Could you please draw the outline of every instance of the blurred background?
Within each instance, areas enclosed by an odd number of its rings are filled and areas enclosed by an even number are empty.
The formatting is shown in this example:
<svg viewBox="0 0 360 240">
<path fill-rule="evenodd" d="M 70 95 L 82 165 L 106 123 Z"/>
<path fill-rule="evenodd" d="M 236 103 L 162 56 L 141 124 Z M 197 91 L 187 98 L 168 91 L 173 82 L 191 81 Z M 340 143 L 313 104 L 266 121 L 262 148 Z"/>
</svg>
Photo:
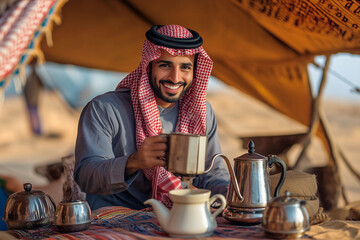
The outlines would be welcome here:
<svg viewBox="0 0 360 240">
<path fill-rule="evenodd" d="M 113 90 L 121 79 L 136 68 L 140 61 L 142 44 L 145 32 L 154 24 L 179 24 L 198 31 L 204 39 L 204 48 L 215 63 L 210 81 L 207 97 L 215 110 L 223 153 L 231 159 L 246 153 L 249 139 L 255 139 L 255 151 L 263 155 L 276 154 L 286 162 L 289 168 L 304 171 L 318 169 L 319 189 L 327 189 L 320 196 L 324 209 L 331 210 L 360 201 L 359 169 L 360 147 L 360 56 L 360 21 L 355 11 L 360 7 L 359 2 L 295 1 L 208 0 L 173 2 L 157 0 L 147 2 L 139 0 L 42 0 L 19 1 L 5 0 L 0 3 L 0 174 L 15 176 L 22 182 L 29 182 L 50 192 L 58 202 L 62 197 L 61 173 L 57 172 L 62 158 L 73 153 L 79 115 L 85 104 L 97 95 Z"/>
<path fill-rule="evenodd" d="M 36 71 L 41 81 L 41 91 L 39 95 L 39 121 L 41 125 L 41 134 L 34 134 L 27 111 L 23 90 L 16 87 L 17 80 L 11 81 L 10 85 L 5 89 L 5 100 L 0 111 L 0 150 L 0 174 L 12 173 L 24 181 L 28 181 L 38 185 L 44 185 L 48 184 L 48 179 L 34 171 L 35 167 L 59 162 L 61 158 L 70 154 L 74 151 L 77 123 L 80 112 L 87 102 L 97 95 L 114 90 L 119 81 L 126 76 L 126 73 L 93 69 L 71 65 L 66 65 L 49 62 L 36 67 Z M 232 159 L 247 152 L 240 136 L 255 136 L 274 133 L 301 132 L 306 130 L 305 126 L 278 112 L 261 102 L 224 83 L 220 80 L 212 76 L 209 83 L 208 98 L 215 111 L 219 126 L 219 131 L 223 152 Z M 330 123 L 330 128 L 340 146 L 345 151 L 356 170 L 360 152 L 360 95 L 355 92 L 351 83 L 357 84 L 360 73 L 360 57 L 348 54 L 340 54 L 332 56 L 328 81 L 325 88 L 323 98 L 323 107 Z M 305 165 L 318 166 L 326 165 L 326 153 L 319 139 L 315 138 L 306 157 Z M 345 166 L 341 166 L 343 172 L 342 177 L 346 183 L 347 193 L 350 201 L 360 200 L 360 189 L 355 177 L 349 173 Z M 321 77 L 321 70 L 309 63 L 309 70 L 312 86 L 318 88 Z M 294 145 L 286 154 L 288 161 L 294 162 L 300 151 L 298 146 Z M 317 64 L 324 65 L 324 58 L 320 56 L 316 58 Z M 31 67 L 27 67 L 27 76 L 32 72 Z M 339 80 L 339 77 L 346 80 Z"/>
</svg>

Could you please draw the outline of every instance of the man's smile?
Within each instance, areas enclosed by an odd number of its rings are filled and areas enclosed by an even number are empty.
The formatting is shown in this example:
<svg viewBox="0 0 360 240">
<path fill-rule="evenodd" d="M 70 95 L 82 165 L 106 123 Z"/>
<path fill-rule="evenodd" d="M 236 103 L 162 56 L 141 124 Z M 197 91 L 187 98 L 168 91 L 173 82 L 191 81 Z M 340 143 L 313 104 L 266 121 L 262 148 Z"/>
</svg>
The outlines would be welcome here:
<svg viewBox="0 0 360 240">
<path fill-rule="evenodd" d="M 166 80 L 160 80 L 160 84 L 164 86 L 165 88 L 165 90 L 170 91 L 172 93 L 177 92 L 178 89 L 186 85 L 184 84 L 186 83 L 182 83 L 184 82 L 174 84 L 173 82 Z"/>
<path fill-rule="evenodd" d="M 183 85 L 172 85 L 166 84 L 164 83 L 163 85 L 168 88 L 173 89 L 177 89 Z"/>
</svg>

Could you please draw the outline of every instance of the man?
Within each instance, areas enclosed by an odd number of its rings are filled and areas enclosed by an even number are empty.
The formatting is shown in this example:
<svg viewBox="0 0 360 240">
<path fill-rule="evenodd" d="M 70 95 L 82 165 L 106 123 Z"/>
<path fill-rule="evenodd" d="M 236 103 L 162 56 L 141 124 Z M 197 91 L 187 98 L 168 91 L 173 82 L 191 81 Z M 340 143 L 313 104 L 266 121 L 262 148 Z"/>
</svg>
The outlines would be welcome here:
<svg viewBox="0 0 360 240">
<path fill-rule="evenodd" d="M 209 166 L 211 157 L 221 151 L 217 133 L 217 126 L 214 113 L 210 105 L 206 100 L 206 92 L 212 67 L 212 61 L 202 47 L 202 40 L 198 33 L 177 25 L 153 26 L 146 34 L 140 66 L 119 83 L 116 91 L 104 94 L 93 99 L 84 109 L 80 118 L 75 153 L 76 160 L 74 176 L 82 191 L 87 192 L 87 200 L 93 210 L 104 206 L 119 205 L 135 209 L 141 209 L 147 207 L 142 203 L 149 198 L 156 198 L 170 208 L 171 202 L 168 194 L 170 190 L 186 187 L 185 183 L 164 168 L 166 163 L 164 159 L 167 146 L 167 137 L 163 133 L 177 132 L 208 135 L 207 156 L 207 166 Z M 229 174 L 222 161 L 217 159 L 209 172 L 198 176 L 193 183 L 194 187 L 210 189 L 213 194 L 219 193 L 226 194 L 229 180 Z"/>
</svg>

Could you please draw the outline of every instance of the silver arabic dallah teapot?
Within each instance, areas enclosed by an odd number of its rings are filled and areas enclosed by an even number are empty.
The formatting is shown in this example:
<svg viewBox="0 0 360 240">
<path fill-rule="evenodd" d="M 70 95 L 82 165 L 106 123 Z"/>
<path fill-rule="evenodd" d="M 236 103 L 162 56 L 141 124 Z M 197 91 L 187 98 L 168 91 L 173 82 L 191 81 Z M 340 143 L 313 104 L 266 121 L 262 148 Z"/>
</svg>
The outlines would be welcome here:
<svg viewBox="0 0 360 240">
<path fill-rule="evenodd" d="M 55 219 L 55 212 L 56 206 L 51 196 L 39 190 L 32 190 L 32 183 L 24 183 L 24 191 L 18 192 L 11 194 L 7 200 L 4 211 L 4 220 L 9 230 L 16 230 L 33 229 L 50 225 Z"/>
<path fill-rule="evenodd" d="M 236 223 L 255 224 L 262 222 L 263 213 L 268 203 L 272 198 L 269 176 L 269 169 L 276 163 L 280 165 L 281 169 L 281 176 L 275 190 L 274 197 L 279 196 L 281 186 L 283 185 L 286 175 L 286 165 L 282 160 L 274 156 L 265 157 L 259 154 L 255 153 L 255 145 L 253 141 L 250 141 L 248 147 L 248 153 L 242 155 L 234 159 L 234 168 L 232 168 L 231 164 L 227 157 L 221 154 L 217 154 L 213 156 L 212 161 L 218 157 L 222 157 L 225 161 L 228 167 L 231 179 L 229 186 L 227 197 L 227 206 L 223 213 L 223 217 L 229 221 Z"/>
</svg>

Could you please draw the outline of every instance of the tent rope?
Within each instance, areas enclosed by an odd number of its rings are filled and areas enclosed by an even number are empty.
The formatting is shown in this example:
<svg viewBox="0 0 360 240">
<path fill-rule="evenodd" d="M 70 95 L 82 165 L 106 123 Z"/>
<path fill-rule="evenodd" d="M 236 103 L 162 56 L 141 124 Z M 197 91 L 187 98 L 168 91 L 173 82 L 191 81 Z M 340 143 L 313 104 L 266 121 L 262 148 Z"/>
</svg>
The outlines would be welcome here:
<svg viewBox="0 0 360 240">
<path fill-rule="evenodd" d="M 360 94 L 360 88 L 359 86 L 355 86 L 357 85 L 339 73 L 335 71 L 330 68 L 328 69 L 328 73 L 329 73 L 333 75 L 338 78 L 338 79 L 342 81 L 349 86 L 353 88 L 352 91 L 356 93 Z M 321 68 L 319 69 L 324 70 L 324 67 L 313 61 L 312 64 L 318 68 Z"/>
<path fill-rule="evenodd" d="M 353 88 L 353 89 L 355 93 L 359 93 L 360 95 L 360 87 L 358 87 L 352 82 L 340 74 L 335 71 L 331 69 L 329 69 L 329 73 L 333 74 L 336 77 L 340 80 L 344 82 L 346 84 Z"/>
</svg>

